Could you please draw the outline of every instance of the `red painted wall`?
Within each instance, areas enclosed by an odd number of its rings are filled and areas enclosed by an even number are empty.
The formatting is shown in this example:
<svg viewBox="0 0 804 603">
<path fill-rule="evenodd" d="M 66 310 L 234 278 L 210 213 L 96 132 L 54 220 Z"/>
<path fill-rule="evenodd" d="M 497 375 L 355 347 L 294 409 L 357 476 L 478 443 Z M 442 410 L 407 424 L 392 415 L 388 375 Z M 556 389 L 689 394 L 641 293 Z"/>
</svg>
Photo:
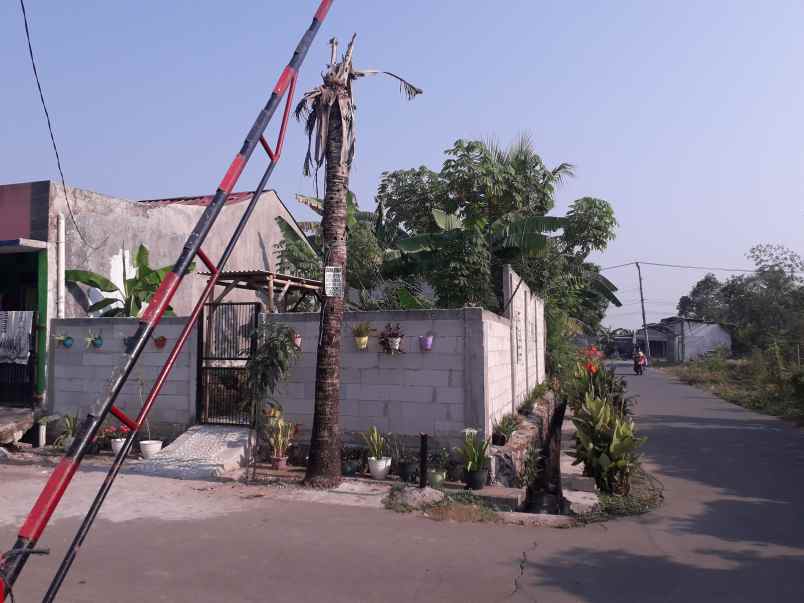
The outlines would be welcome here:
<svg viewBox="0 0 804 603">
<path fill-rule="evenodd" d="M 31 234 L 31 184 L 12 185 L 0 186 L 0 240 L 6 240 L 22 238 L 30 238 Z"/>
</svg>

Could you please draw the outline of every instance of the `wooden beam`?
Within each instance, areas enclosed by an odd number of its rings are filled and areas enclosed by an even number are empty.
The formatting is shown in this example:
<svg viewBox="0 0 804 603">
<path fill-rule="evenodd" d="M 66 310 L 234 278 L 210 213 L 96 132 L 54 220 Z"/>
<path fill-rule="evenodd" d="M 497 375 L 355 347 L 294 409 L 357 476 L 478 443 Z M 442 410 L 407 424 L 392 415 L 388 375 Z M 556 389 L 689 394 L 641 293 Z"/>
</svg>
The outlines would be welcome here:
<svg viewBox="0 0 804 603">
<path fill-rule="evenodd" d="M 226 285 L 224 290 L 217 298 L 213 300 L 212 304 L 219 304 L 224 297 L 230 293 L 232 289 L 236 287 L 239 281 L 240 280 L 236 279 Z"/>
</svg>

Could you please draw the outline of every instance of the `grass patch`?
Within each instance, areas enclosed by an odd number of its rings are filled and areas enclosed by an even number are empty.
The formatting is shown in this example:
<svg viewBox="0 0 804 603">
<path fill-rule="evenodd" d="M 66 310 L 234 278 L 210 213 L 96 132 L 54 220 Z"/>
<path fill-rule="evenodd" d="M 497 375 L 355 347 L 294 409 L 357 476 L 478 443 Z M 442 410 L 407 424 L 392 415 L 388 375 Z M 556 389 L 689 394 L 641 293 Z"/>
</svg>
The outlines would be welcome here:
<svg viewBox="0 0 804 603">
<path fill-rule="evenodd" d="M 759 360 L 751 358 L 736 360 L 728 360 L 717 358 L 710 358 L 662 369 L 667 373 L 674 376 L 684 383 L 707 391 L 722 399 L 752 410 L 794 421 L 804 425 L 804 401 L 799 400 L 788 384 L 789 376 L 786 371 L 779 371 L 779 375 L 775 377 Z"/>
<path fill-rule="evenodd" d="M 438 521 L 481 522 L 493 523 L 499 521 L 495 508 L 483 499 L 469 492 L 448 494 L 443 501 L 425 507 L 420 510 L 428 518 Z M 385 508 L 398 513 L 409 513 L 417 510 L 401 500 L 400 494 L 406 486 L 400 485 L 395 485 L 383 501 Z"/>
<path fill-rule="evenodd" d="M 449 494 L 442 502 L 427 507 L 424 511 L 426 516 L 434 520 L 441 521 L 495 523 L 500 521 L 493 506 L 470 492 Z"/>
<path fill-rule="evenodd" d="M 662 484 L 654 477 L 640 467 L 631 475 L 631 488 L 629 494 L 625 496 L 603 494 L 599 495 L 602 508 L 601 512 L 580 518 L 584 521 L 603 521 L 616 517 L 640 515 L 654 510 L 660 506 L 664 500 Z"/>
</svg>

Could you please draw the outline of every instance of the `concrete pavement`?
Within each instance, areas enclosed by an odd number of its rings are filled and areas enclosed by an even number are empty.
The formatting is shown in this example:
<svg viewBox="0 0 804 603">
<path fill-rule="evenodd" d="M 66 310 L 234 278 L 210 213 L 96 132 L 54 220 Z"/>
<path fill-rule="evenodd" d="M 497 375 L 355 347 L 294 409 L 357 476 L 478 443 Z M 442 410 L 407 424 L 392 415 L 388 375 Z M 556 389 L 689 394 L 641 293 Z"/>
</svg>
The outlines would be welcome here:
<svg viewBox="0 0 804 603">
<path fill-rule="evenodd" d="M 266 489 L 226 486 L 228 494 L 211 494 L 206 507 L 191 490 L 199 483 L 165 480 L 164 499 L 155 485 L 152 506 L 123 521 L 100 520 L 87 540 L 62 592 L 61 602 L 112 601 L 120 603 L 144 601 L 394 601 L 683 602 L 744 601 L 800 602 L 804 597 L 804 434 L 797 427 L 735 407 L 651 370 L 643 377 L 629 376 L 629 390 L 641 397 L 636 410 L 642 432 L 650 438 L 645 448 L 645 464 L 665 484 L 665 506 L 645 516 L 565 530 L 445 523 L 373 509 L 274 499 Z M 51 558 L 32 558 L 16 589 L 18 602 L 39 600 L 79 519 L 65 516 L 48 529 L 41 545 L 54 548 Z M 125 475 L 112 494 L 122 506 L 142 485 L 127 490 L 124 480 L 158 478 Z M 15 531 L 0 508 L 0 541 L 10 545 Z M 171 520 L 183 500 L 178 488 L 187 487 L 188 519 Z M 0 473 L 2 494 L 19 482 L 9 473 Z M 265 498 L 248 498 L 265 491 Z"/>
</svg>

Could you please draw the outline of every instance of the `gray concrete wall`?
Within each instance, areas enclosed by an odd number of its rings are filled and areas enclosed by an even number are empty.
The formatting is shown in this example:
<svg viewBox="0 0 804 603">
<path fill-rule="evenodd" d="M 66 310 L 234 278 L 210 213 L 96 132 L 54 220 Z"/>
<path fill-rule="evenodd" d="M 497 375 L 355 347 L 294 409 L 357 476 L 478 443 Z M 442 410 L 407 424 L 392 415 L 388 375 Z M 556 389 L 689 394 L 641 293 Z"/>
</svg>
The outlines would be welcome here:
<svg viewBox="0 0 804 603">
<path fill-rule="evenodd" d="M 373 425 L 384 431 L 412 435 L 422 432 L 449 437 L 458 436 L 465 426 L 484 427 L 480 422 L 485 414 L 483 333 L 485 313 L 481 309 L 469 308 L 457 310 L 371 312 L 346 312 L 342 335 L 341 422 L 344 432 L 363 432 Z M 310 313 L 272 315 L 272 319 L 291 326 L 303 336 L 302 355 L 278 397 L 288 416 L 302 424 L 302 431 L 307 434 L 312 428 L 319 315 Z M 377 336 L 387 323 L 399 323 L 404 334 L 402 354 L 388 355 L 380 350 Z M 378 331 L 370 338 L 368 350 L 357 350 L 351 331 L 354 324 L 365 321 Z M 432 352 L 421 352 L 418 338 L 430 332 L 435 335 Z"/>
<path fill-rule="evenodd" d="M 494 420 L 498 420 L 504 414 L 513 412 L 515 408 L 515 397 L 513 387 L 512 359 L 515 353 L 512 349 L 511 330 L 511 324 L 508 320 L 487 312 L 484 315 L 485 357 L 485 374 L 487 387 L 484 422 L 482 426 L 486 434 L 490 434 Z"/>
<path fill-rule="evenodd" d="M 454 310 L 371 312 L 346 312 L 342 336 L 341 425 L 346 435 L 364 431 L 373 425 L 386 432 L 413 435 L 424 432 L 446 439 L 458 441 L 464 428 L 474 427 L 490 435 L 493 420 L 513 411 L 530 390 L 515 395 L 512 386 L 512 325 L 508 319 L 478 308 L 466 308 Z M 302 355 L 277 397 L 290 419 L 302 423 L 302 430 L 306 435 L 312 428 L 319 319 L 318 314 L 275 314 L 270 318 L 291 326 L 303 336 Z M 405 334 L 403 355 L 388 355 L 380 350 L 377 335 L 387 323 L 398 323 Z M 352 325 L 368 321 L 376 331 L 365 351 L 357 350 L 351 331 Z M 539 348 L 534 327 L 528 331 L 523 323 L 521 335 L 522 365 L 526 364 L 526 348 L 534 361 Z M 533 388 L 537 382 L 539 361 L 528 364 L 531 376 L 522 373 L 521 381 Z M 418 338 L 429 332 L 436 334 L 431 352 L 420 351 Z"/>
<path fill-rule="evenodd" d="M 545 366 L 544 362 L 545 340 L 544 302 L 534 295 L 518 274 L 508 265 L 503 268 L 503 291 L 506 302 L 505 315 L 510 321 L 510 358 L 511 389 L 514 408 L 523 401 L 537 384 L 543 382 L 545 377 Z"/>
<path fill-rule="evenodd" d="M 177 258 L 187 237 L 205 208 L 199 205 L 142 203 L 69 187 L 71 208 L 88 245 L 81 239 L 70 217 L 61 185 L 50 182 L 49 242 L 49 316 L 56 317 L 56 248 L 57 214 L 64 214 L 66 229 L 66 269 L 83 269 L 97 272 L 105 276 L 122 275 L 122 256 L 129 260 L 141 242 L 150 250 L 151 267 L 171 266 Z M 283 239 L 275 218 L 280 215 L 294 224 L 291 216 L 274 191 L 265 191 L 227 264 L 228 270 L 274 269 L 276 264 L 275 244 Z M 225 204 L 203 247 L 214 262 L 220 256 L 246 206 L 246 202 Z M 188 316 L 207 279 L 194 274 L 185 278 L 172 303 L 177 316 Z M 72 288 L 67 292 L 66 317 L 86 317 L 80 303 L 83 295 Z M 226 301 L 257 301 L 254 292 L 234 290 Z M 196 260 L 196 272 L 207 271 L 202 263 Z"/>
<path fill-rule="evenodd" d="M 123 356 L 124 340 L 136 331 L 138 323 L 136 319 L 116 318 L 96 319 L 64 319 L 51 321 L 51 331 L 57 335 L 71 335 L 74 339 L 74 347 L 66 348 L 54 341 L 49 352 L 49 387 L 48 406 L 50 412 L 62 415 L 73 414 L 85 415 L 103 395 L 112 369 Z M 162 436 L 173 436 L 196 422 L 197 340 L 195 329 L 182 351 L 150 414 L 151 429 Z M 147 396 L 154 381 L 186 322 L 185 318 L 165 318 L 155 331 L 154 337 L 165 336 L 168 342 L 160 351 L 151 340 L 121 393 L 116 404 L 134 418 L 141 407 L 140 390 L 143 398 Z M 85 338 L 91 332 L 100 334 L 104 341 L 102 348 L 86 347 Z"/>
</svg>

